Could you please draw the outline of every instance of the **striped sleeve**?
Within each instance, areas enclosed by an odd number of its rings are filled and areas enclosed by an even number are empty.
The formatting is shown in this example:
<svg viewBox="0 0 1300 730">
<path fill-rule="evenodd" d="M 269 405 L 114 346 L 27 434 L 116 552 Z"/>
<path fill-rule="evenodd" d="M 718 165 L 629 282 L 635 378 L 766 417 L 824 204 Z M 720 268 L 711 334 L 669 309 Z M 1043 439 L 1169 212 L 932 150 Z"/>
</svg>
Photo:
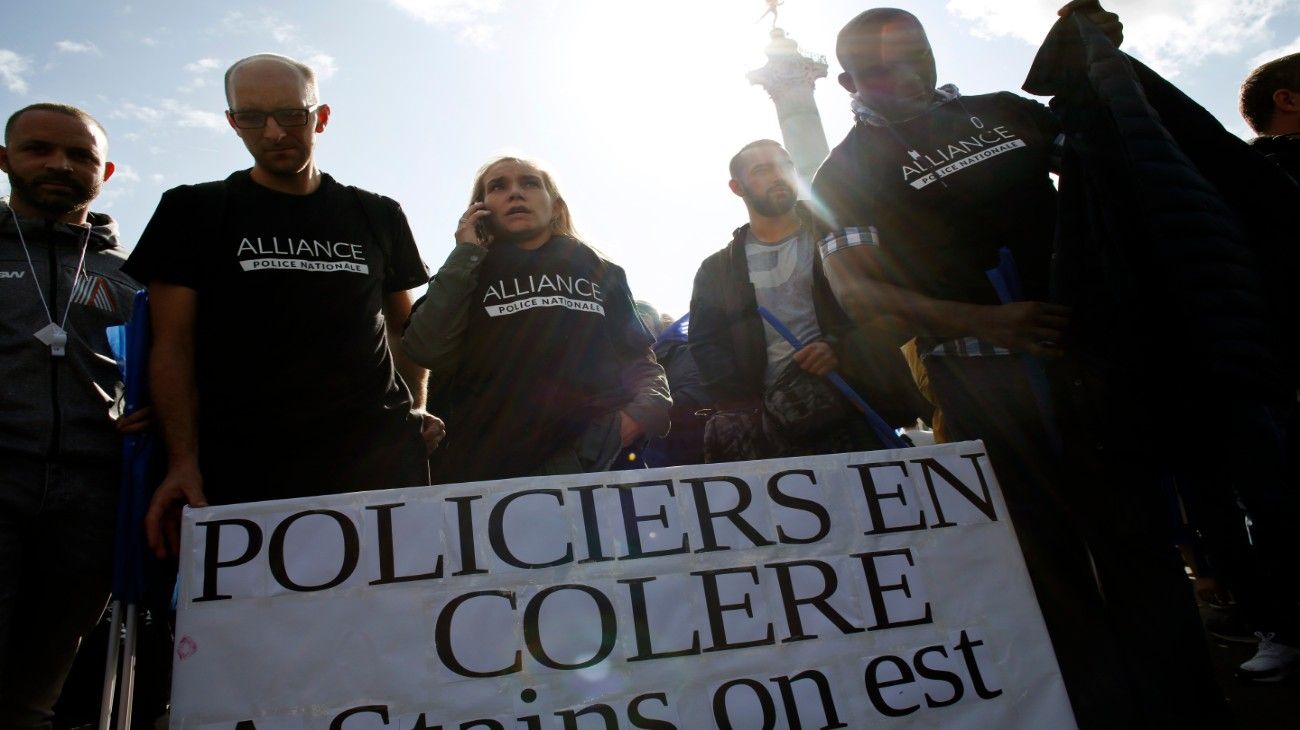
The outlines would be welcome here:
<svg viewBox="0 0 1300 730">
<path fill-rule="evenodd" d="M 821 257 L 824 260 L 834 253 L 852 247 L 864 245 L 879 247 L 879 237 L 877 229 L 872 225 L 865 228 L 857 227 L 847 227 L 831 232 L 820 241 L 818 246 Z"/>
</svg>

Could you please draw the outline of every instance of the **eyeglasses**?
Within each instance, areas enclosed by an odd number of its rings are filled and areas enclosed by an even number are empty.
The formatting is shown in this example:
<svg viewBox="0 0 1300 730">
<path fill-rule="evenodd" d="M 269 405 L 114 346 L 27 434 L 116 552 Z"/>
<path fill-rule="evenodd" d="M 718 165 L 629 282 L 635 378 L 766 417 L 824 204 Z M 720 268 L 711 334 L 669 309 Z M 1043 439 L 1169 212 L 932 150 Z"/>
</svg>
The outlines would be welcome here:
<svg viewBox="0 0 1300 730">
<path fill-rule="evenodd" d="M 269 112 L 255 111 L 240 111 L 226 110 L 236 127 L 243 129 L 257 129 L 265 127 L 268 117 L 273 117 L 279 127 L 298 127 L 308 124 L 311 114 L 321 106 L 317 104 L 310 107 L 282 109 Z"/>
</svg>

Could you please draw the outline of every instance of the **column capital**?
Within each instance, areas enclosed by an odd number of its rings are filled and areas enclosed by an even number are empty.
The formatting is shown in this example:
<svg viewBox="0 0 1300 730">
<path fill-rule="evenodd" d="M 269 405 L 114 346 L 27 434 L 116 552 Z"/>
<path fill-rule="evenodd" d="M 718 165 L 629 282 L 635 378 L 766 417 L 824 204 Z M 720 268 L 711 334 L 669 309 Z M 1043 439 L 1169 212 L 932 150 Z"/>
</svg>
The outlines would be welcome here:
<svg viewBox="0 0 1300 730">
<path fill-rule="evenodd" d="M 811 95 L 816 80 L 827 77 L 828 66 L 823 55 L 805 53 L 799 49 L 797 43 L 778 27 L 771 32 L 771 41 L 765 51 L 769 61 L 763 67 L 749 72 L 746 76 L 751 83 L 763 86 L 774 100 L 802 90 Z"/>
</svg>

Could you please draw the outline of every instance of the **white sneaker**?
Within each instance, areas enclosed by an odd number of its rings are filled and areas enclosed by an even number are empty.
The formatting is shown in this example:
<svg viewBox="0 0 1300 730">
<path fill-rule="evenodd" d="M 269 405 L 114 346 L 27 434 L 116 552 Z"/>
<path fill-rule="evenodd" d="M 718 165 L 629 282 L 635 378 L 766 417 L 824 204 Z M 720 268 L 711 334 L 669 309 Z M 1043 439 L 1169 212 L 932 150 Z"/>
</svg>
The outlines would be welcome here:
<svg viewBox="0 0 1300 730">
<path fill-rule="evenodd" d="M 1276 634 L 1256 632 L 1259 642 L 1256 655 L 1239 666 L 1236 675 L 1239 679 L 1260 682 L 1276 682 L 1285 677 L 1289 670 L 1300 664 L 1300 649 L 1273 640 Z"/>
</svg>

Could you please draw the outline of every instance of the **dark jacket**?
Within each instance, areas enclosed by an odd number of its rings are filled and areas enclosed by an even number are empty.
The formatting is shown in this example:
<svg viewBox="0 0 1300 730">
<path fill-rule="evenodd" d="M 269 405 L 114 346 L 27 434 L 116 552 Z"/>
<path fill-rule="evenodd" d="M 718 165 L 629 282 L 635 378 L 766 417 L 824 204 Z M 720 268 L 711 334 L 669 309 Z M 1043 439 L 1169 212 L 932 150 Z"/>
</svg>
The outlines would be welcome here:
<svg viewBox="0 0 1300 730">
<path fill-rule="evenodd" d="M 1300 183 L 1300 132 L 1285 135 L 1257 137 L 1249 142 L 1252 149 L 1260 153 L 1283 169 L 1294 181 Z M 1288 214 L 1293 215 L 1295 211 L 1288 211 Z"/>
<path fill-rule="evenodd" d="M 1196 393 L 1196 403 L 1249 402 L 1273 405 L 1288 399 L 1277 328 L 1286 315 L 1277 303 L 1284 291 L 1269 284 L 1269 267 L 1284 266 L 1289 249 L 1277 245 L 1274 214 L 1261 217 L 1256 194 L 1278 200 L 1281 172 L 1224 129 L 1210 114 L 1156 74 L 1116 49 L 1094 24 L 1076 14 L 1057 22 L 1037 56 L 1024 88 L 1031 93 L 1055 95 L 1051 103 L 1067 140 L 1061 173 L 1054 283 L 1056 300 L 1074 307 L 1072 351 L 1103 381 L 1129 395 L 1115 394 L 1116 417 L 1142 418 L 1131 406 L 1144 405 L 1163 417 L 1189 408 L 1188 394 Z M 1134 393 L 1142 397 L 1124 406 Z"/>
<path fill-rule="evenodd" d="M 74 292 L 72 285 L 78 266 L 85 227 L 24 218 L 23 237 L 31 257 L 30 265 L 17 236 L 15 217 L 5 201 L 0 201 L 0 307 L 5 313 L 0 326 L 0 455 L 105 464 L 117 461 L 121 444 L 108 413 L 121 379 L 107 340 L 106 327 L 123 324 L 130 316 L 136 282 L 119 270 L 126 256 L 117 243 L 117 224 L 105 214 L 91 213 L 84 269 Z M 52 357 L 50 350 L 33 335 L 51 322 L 46 306 L 60 323 L 67 312 L 68 339 L 65 357 Z M 33 277 L 33 270 L 47 304 L 43 307 Z"/>
<path fill-rule="evenodd" d="M 700 373 L 703 387 L 713 401 L 709 405 L 725 409 L 755 406 L 763 399 L 767 361 L 767 342 L 754 288 L 750 281 L 745 247 L 749 223 L 735 230 L 730 244 L 704 260 L 695 277 L 690 308 L 689 340 L 691 352 Z M 821 335 L 841 357 L 840 339 L 852 325 L 835 300 L 823 273 L 820 256 L 814 256 L 813 285 L 814 306 Z M 806 228 L 814 230 L 802 204 L 799 209 Z"/>
<path fill-rule="evenodd" d="M 744 245 L 749 224 L 737 228 L 729 245 L 705 259 L 695 276 L 691 305 L 689 335 L 690 348 L 701 376 L 702 385 L 712 400 L 711 406 L 724 409 L 753 407 L 763 400 L 767 359 L 765 325 L 758 314 L 756 294 L 750 280 Z M 928 417 L 932 408 L 916 388 L 901 352 L 883 336 L 869 336 L 854 324 L 837 302 L 824 275 L 820 256 L 814 256 L 813 283 L 814 306 L 823 338 L 832 346 L 840 363 L 839 372 L 890 425 L 912 425 L 918 417 Z M 825 230 L 801 203 L 798 210 L 806 228 L 816 237 Z"/>
</svg>

